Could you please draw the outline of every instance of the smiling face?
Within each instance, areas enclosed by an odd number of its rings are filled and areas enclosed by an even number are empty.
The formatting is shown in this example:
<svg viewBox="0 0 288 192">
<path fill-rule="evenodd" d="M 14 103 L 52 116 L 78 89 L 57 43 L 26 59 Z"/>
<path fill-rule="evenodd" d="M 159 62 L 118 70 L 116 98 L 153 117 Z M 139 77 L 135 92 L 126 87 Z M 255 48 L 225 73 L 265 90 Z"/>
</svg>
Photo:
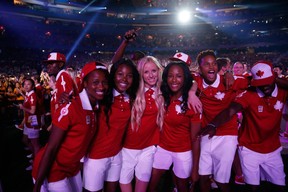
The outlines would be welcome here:
<svg viewBox="0 0 288 192">
<path fill-rule="evenodd" d="M 171 91 L 172 91 L 175 98 L 179 98 L 182 94 L 184 82 L 184 72 L 182 68 L 180 66 L 174 65 L 173 67 L 172 65 L 168 72 L 167 79 L 167 83 Z"/>
<path fill-rule="evenodd" d="M 102 70 L 95 70 L 91 72 L 90 72 L 84 82 L 84 87 L 87 93 L 91 104 L 94 105 L 96 104 L 98 100 L 102 100 L 106 94 L 108 89 L 108 77 L 106 73 Z"/>
<path fill-rule="evenodd" d="M 217 75 L 218 69 L 215 56 L 210 55 L 208 55 L 202 58 L 200 63 L 199 64 L 199 68 L 202 76 L 205 82 L 210 85 L 214 83 L 216 79 Z"/>
<path fill-rule="evenodd" d="M 159 68 L 152 62 L 148 62 L 144 65 L 143 74 L 144 86 L 147 88 L 151 88 L 155 86 L 158 80 L 159 70 Z"/>
<path fill-rule="evenodd" d="M 34 84 L 32 79 L 28 79 L 24 81 L 24 88 L 25 92 L 29 92 L 34 89 Z"/>
<path fill-rule="evenodd" d="M 123 93 L 128 90 L 131 86 L 133 81 L 133 73 L 131 68 L 125 64 L 120 64 L 118 68 L 115 73 L 114 80 L 115 84 L 115 88 L 119 93 Z"/>
<path fill-rule="evenodd" d="M 236 75 L 242 75 L 244 72 L 244 65 L 242 63 L 238 62 L 236 62 L 233 66 L 233 74 Z"/>
</svg>

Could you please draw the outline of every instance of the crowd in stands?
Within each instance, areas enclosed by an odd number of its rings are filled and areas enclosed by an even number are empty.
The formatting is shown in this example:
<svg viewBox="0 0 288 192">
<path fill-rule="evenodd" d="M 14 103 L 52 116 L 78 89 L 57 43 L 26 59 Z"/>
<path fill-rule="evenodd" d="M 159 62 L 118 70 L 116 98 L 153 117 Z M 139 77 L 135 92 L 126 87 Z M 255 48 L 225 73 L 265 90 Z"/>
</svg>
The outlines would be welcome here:
<svg viewBox="0 0 288 192">
<path fill-rule="evenodd" d="M 195 50 L 188 53 L 188 56 L 182 52 L 175 53 L 175 49 L 174 52 L 161 52 L 161 51 L 146 52 L 144 49 L 142 57 L 146 55 L 152 55 L 150 60 L 145 57 L 146 59 L 144 64 L 141 69 L 141 62 L 145 61 L 140 60 L 140 63 L 138 63 L 139 58 L 135 59 L 135 51 L 129 50 L 121 55 L 121 58 L 124 56 L 125 57 L 131 58 L 135 63 L 134 64 L 129 60 L 129 62 L 123 58 L 120 63 L 116 62 L 119 61 L 119 58 L 115 60 L 115 55 L 114 52 L 80 52 L 78 51 L 72 54 L 72 53 L 68 61 L 68 58 L 63 59 L 61 54 L 61 59 L 58 58 L 58 53 L 53 53 L 51 57 L 48 57 L 48 61 L 47 61 L 47 52 L 50 52 L 50 50 L 36 49 L 36 48 L 25 49 L 25 48 L 2 48 L 0 53 L 2 57 L 0 61 L 0 104 L 2 114 L 11 111 L 10 108 L 17 109 L 17 114 L 15 114 L 16 119 L 21 120 L 23 118 L 23 109 L 25 114 L 25 106 L 23 107 L 21 104 L 27 102 L 27 97 L 30 97 L 30 91 L 33 89 L 27 89 L 27 80 L 28 82 L 35 85 L 39 83 L 33 81 L 39 76 L 42 88 L 41 94 L 42 94 L 41 99 L 43 99 L 42 104 L 44 106 L 44 111 L 42 115 L 47 116 L 51 115 L 51 111 L 53 113 L 51 105 L 54 95 L 53 95 L 53 86 L 58 86 L 58 88 L 67 86 L 68 80 L 67 79 L 63 80 L 63 78 L 67 78 L 67 76 L 73 80 L 76 86 L 76 89 L 72 89 L 70 85 L 69 90 L 71 88 L 75 93 L 75 97 L 84 85 L 83 83 L 84 80 L 85 82 L 86 89 L 93 89 L 93 86 L 89 87 L 88 82 L 90 75 L 88 75 L 88 72 L 91 73 L 91 67 L 89 68 L 90 65 L 94 65 L 95 63 L 91 61 L 96 61 L 101 63 L 99 66 L 101 70 L 103 67 L 111 70 L 110 75 L 112 74 L 112 77 L 108 78 L 98 71 L 102 75 L 103 93 L 105 89 L 105 86 L 108 86 L 107 80 L 109 82 L 109 86 L 113 86 L 114 89 L 119 91 L 121 89 L 121 85 L 124 90 L 123 91 L 126 94 L 126 90 L 129 95 L 132 104 L 133 101 L 138 101 L 140 104 L 141 96 L 137 95 L 136 97 L 136 91 L 138 95 L 137 89 L 138 79 L 139 78 L 137 70 L 140 72 L 140 78 L 143 78 L 145 82 L 145 74 L 143 69 L 146 64 L 153 61 L 155 66 L 162 70 L 164 68 L 163 81 L 168 82 L 172 68 L 175 70 L 181 68 L 185 74 L 193 74 L 193 78 L 195 78 L 200 87 L 197 88 L 201 91 L 210 91 L 205 88 L 205 84 L 204 85 L 201 84 L 204 77 L 206 74 L 208 77 L 205 77 L 209 79 L 210 76 L 209 73 L 213 73 L 214 76 L 217 77 L 215 80 L 216 81 L 217 78 L 221 78 L 216 75 L 218 71 L 216 70 L 216 57 L 229 58 L 230 66 L 226 69 L 229 72 L 238 62 L 241 68 L 243 66 L 243 71 L 238 74 L 235 73 L 234 76 L 241 76 L 242 79 L 244 77 L 244 72 L 246 72 L 251 75 L 251 69 L 258 60 L 267 60 L 267 63 L 264 62 L 264 65 L 270 65 L 272 62 L 275 68 L 278 67 L 281 72 L 284 79 L 287 75 L 286 69 L 288 63 L 287 55 L 282 52 L 256 52 L 255 49 L 243 50 L 240 48 L 229 52 L 227 49 L 226 51 L 221 50 L 202 52 L 199 54 L 196 53 Z M 177 96 L 183 96 L 186 107 L 188 106 L 188 89 L 186 89 L 184 91 L 175 90 L 170 87 L 170 92 L 168 87 L 166 87 L 167 94 L 162 96 L 164 96 L 165 104 L 169 106 L 171 104 L 176 110 L 174 115 L 180 113 L 179 110 L 181 111 L 183 110 L 189 112 L 189 118 L 193 119 L 193 123 L 198 124 L 200 120 L 199 114 L 196 115 L 196 110 L 191 111 L 184 107 L 183 109 L 177 109 L 177 104 L 174 101 L 171 103 L 168 94 L 172 94 L 172 97 L 175 91 L 175 94 L 177 93 Z M 151 177 L 153 183 L 150 185 L 152 192 L 159 181 L 159 176 L 163 173 L 159 172 L 159 169 L 167 169 L 167 167 L 164 168 L 162 165 L 161 154 L 157 154 L 158 156 L 155 156 L 155 159 L 157 159 L 156 164 L 153 164 L 153 173 Z M 209 185 L 210 185 L 210 180 L 213 181 L 215 179 L 218 187 L 225 191 L 226 185 L 230 178 L 230 171 L 225 173 L 227 177 L 225 179 L 219 178 L 219 173 L 216 172 L 211 173 L 208 171 L 211 174 L 215 176 L 211 178 L 201 177 L 205 181 L 209 180 Z M 69 73 L 69 75 L 66 74 L 66 77 L 59 78 L 58 72 L 60 74 L 63 75 L 63 69 L 62 72 L 58 71 L 52 75 L 49 72 L 51 73 L 51 65 L 55 64 L 54 60 L 49 61 L 54 56 L 56 55 L 57 59 L 56 61 L 60 61 L 65 63 L 65 67 L 62 64 L 60 68 L 62 68 Z M 177 172 L 177 167 L 176 170 L 176 187 L 179 191 L 187 191 L 184 189 L 187 184 L 180 177 L 189 177 L 190 172 L 188 174 L 178 170 L 179 172 Z M 128 75 L 124 78 L 133 78 L 136 81 L 128 80 L 128 84 L 131 84 L 127 87 L 123 85 L 124 83 L 113 82 L 117 80 L 116 77 L 118 73 L 116 71 L 121 69 L 123 73 L 130 70 L 130 76 Z M 58 122 L 62 119 L 63 116 L 67 115 L 65 111 L 66 108 L 62 105 L 65 99 L 57 95 L 56 105 L 54 102 L 55 106 L 57 105 L 57 108 L 60 106 L 61 112 L 59 113 L 59 111 L 55 114 L 58 115 Z M 130 175 L 127 173 L 124 174 L 124 179 L 121 179 L 122 176 L 122 172 L 120 177 L 120 186 L 122 191 L 126 191 L 127 187 L 130 187 L 132 178 L 128 177 L 126 174 Z M 122 93 L 118 93 L 120 110 L 125 110 L 129 108 L 129 104 L 127 104 L 127 95 L 124 97 Z M 183 55 L 192 58 L 189 60 L 189 68 L 187 67 L 188 60 L 182 61 L 182 64 L 176 63 L 170 65 L 172 56 L 182 58 Z M 212 98 L 206 98 L 202 96 L 202 102 L 212 108 L 214 104 L 209 103 L 209 100 L 215 99 L 213 96 Z M 196 148 L 192 149 L 197 151 L 197 145 L 199 145 L 199 140 L 196 137 L 197 134 L 193 133 L 193 137 L 195 140 L 193 140 L 193 146 L 195 144 Z M 90 189 L 91 186 L 95 184 L 96 185 L 94 181 L 85 181 L 84 186 L 86 189 Z M 114 105 L 118 105 L 118 97 L 115 95 L 115 91 L 113 93 L 108 91 L 107 96 L 114 97 L 116 104 Z M 205 65 L 208 65 L 203 60 L 207 60 L 207 63 L 209 63 L 211 58 L 214 62 L 209 65 L 214 65 L 212 67 L 210 66 L 209 70 L 205 69 Z M 237 142 L 237 127 L 233 127 L 234 131 L 232 135 L 235 136 L 233 142 Z M 150 99 L 155 99 L 147 92 L 147 96 L 144 97 L 147 99 L 147 106 L 149 106 Z M 51 130 L 50 123 L 47 124 L 41 128 L 49 131 Z M 190 86 L 191 87 L 191 82 L 190 75 L 188 79 L 186 79 L 185 85 Z M 205 126 L 201 128 L 208 128 L 206 126 L 215 128 L 214 124 L 208 124 L 208 122 L 205 122 Z M 237 147 L 233 148 L 231 154 L 231 164 Z M 148 187 L 149 178 L 144 177 L 145 182 L 143 182 L 146 188 Z M 217 99 L 223 100 L 220 98 L 225 95 L 215 95 L 216 99 L 215 103 L 219 102 Z M 126 46 L 130 43 L 127 39 L 120 42 Z M 23 124 L 26 125 L 25 119 L 17 126 L 19 128 L 23 127 Z M 113 107 L 117 108 L 118 106 L 114 106 L 113 102 L 111 103 L 108 102 L 108 106 L 110 105 L 112 111 Z M 166 119 L 168 123 L 165 125 L 168 130 L 171 128 L 170 122 Z M 89 156 L 89 160 L 93 162 L 95 157 L 93 155 Z M 205 176 L 207 170 L 202 169 L 200 173 Z M 125 113 L 125 119 L 128 120 L 131 114 Z M 168 152 L 161 148 L 158 150 L 163 154 Z M 148 150 L 153 153 L 155 152 L 156 148 L 153 147 Z M 127 156 L 132 150 L 128 147 L 127 151 L 125 152 Z M 113 122 L 117 118 L 112 115 L 110 121 Z M 239 177 L 243 180 L 241 182 L 244 183 L 244 178 L 241 173 Z M 143 96 L 144 92 L 148 91 L 142 86 L 143 91 L 141 92 Z M 112 127 L 108 126 L 107 130 L 113 130 L 113 125 L 111 124 Z M 193 179 L 198 180 L 198 177 L 196 175 L 193 175 Z M 225 100 L 225 106 L 228 107 L 229 102 Z M 103 108 L 103 116 L 108 115 Z M 157 84 L 157 91 L 160 91 L 160 85 Z M 93 116 L 90 117 L 88 121 L 86 116 L 86 122 L 92 120 Z M 185 146 L 185 150 L 190 149 L 191 146 Z M 125 63 L 126 67 L 124 70 L 122 65 L 122 68 L 120 66 Z M 33 157 L 35 157 L 39 149 L 35 151 Z M 37 184 L 38 191 L 42 183 Z M 71 100 L 70 91 L 66 90 Z M 86 93 L 88 94 L 90 99 L 91 93 L 93 95 L 93 92 Z M 103 135 L 100 135 L 98 139 L 101 140 Z M 283 178 L 281 178 L 281 181 L 279 185 L 283 185 L 282 180 Z M 246 65 L 247 71 L 244 71 L 244 66 Z M 140 110 L 138 108 L 132 108 L 132 110 Z M 95 102 L 93 103 L 93 109 L 96 106 Z M 41 155 L 43 155 L 44 149 L 41 150 Z M 120 158 L 118 157 L 118 154 L 112 154 L 115 155 L 114 157 Z M 97 140 L 95 145 L 100 145 Z M 187 166 L 187 170 L 190 170 L 191 167 Z M 123 101 L 126 104 L 123 109 Z M 52 120 L 56 121 L 52 114 Z M 174 151 L 171 149 L 171 151 L 176 153 L 180 151 Z M 178 146 L 177 143 L 173 143 L 173 145 Z M 166 147 L 166 143 L 164 142 L 163 146 Z M 185 44 L 181 44 L 181 46 L 185 47 Z M 155 81 L 152 87 L 154 87 L 156 83 Z M 131 92 L 128 87 L 131 86 Z M 211 116 L 215 116 L 215 114 L 210 114 Z M 108 123 L 105 121 L 103 121 L 101 123 Z M 35 175 L 36 173 L 34 173 L 34 179 L 36 179 Z M 31 169 L 31 167 L 28 167 L 27 170 Z M 37 171 L 41 168 L 37 167 Z M 135 42 L 135 39 L 130 40 Z M 64 52 L 68 49 L 63 49 Z M 221 92 L 224 86 L 221 87 Z M 103 94 L 102 94 L 101 99 L 103 99 Z M 40 98 L 37 96 L 37 101 Z M 282 172 L 279 177 L 282 177 Z M 169 108 L 168 113 L 170 113 L 169 110 L 172 110 Z M 159 113 L 157 117 L 162 114 Z M 99 148 L 95 147 L 97 151 Z M 96 69 L 97 69 L 97 63 L 96 63 Z M 58 84 L 57 84 L 57 78 L 58 78 Z M 67 105 L 67 109 L 70 104 Z M 208 110 L 210 112 L 214 110 Z M 224 133 L 224 136 L 228 136 Z M 207 140 L 207 143 L 211 142 Z M 119 144 L 118 147 L 123 144 Z M 220 151 L 222 154 L 224 151 Z M 136 158 L 137 154 L 134 154 Z M 76 176 L 79 179 L 79 175 Z M 91 189 L 94 190 L 94 186 Z M 162 103 L 161 106 L 165 105 Z M 222 85 L 222 80 L 221 80 L 221 85 Z M 165 89 L 162 90 L 163 93 Z M 97 92 L 98 95 L 100 91 Z M 33 98 L 32 98 L 32 103 L 33 103 Z M 130 102 L 128 98 L 128 103 Z M 86 163 L 88 164 L 88 159 Z M 136 174 L 136 179 L 137 179 L 137 174 Z M 200 56 L 202 59 L 199 59 Z M 108 73 L 105 71 L 105 74 Z M 131 131 L 131 134 L 134 133 Z M 98 185 L 101 187 L 101 184 Z M 136 48 L 140 48 L 136 46 Z M 86 69 L 88 65 L 88 69 Z M 199 76 L 199 72 L 201 76 Z M 227 92 L 227 94 L 231 94 Z M 208 101 L 204 99 L 208 99 Z M 220 106 L 224 108 L 224 106 Z M 137 121 L 137 117 L 135 117 Z M 140 123 L 138 118 L 138 122 Z M 40 124 L 36 126 L 40 126 Z M 52 130 L 56 128 L 52 128 Z M 225 140 L 225 142 L 229 140 Z M 116 140 L 112 140 L 116 142 Z M 220 142 L 224 142 L 224 140 Z M 37 161 L 39 163 L 39 159 Z M 168 166 L 168 170 L 170 165 Z M 89 177 L 89 173 L 87 177 Z M 40 180 L 44 178 L 40 178 Z M 117 181 L 118 183 L 119 177 Z M 117 50 L 116 53 L 119 51 Z"/>
</svg>

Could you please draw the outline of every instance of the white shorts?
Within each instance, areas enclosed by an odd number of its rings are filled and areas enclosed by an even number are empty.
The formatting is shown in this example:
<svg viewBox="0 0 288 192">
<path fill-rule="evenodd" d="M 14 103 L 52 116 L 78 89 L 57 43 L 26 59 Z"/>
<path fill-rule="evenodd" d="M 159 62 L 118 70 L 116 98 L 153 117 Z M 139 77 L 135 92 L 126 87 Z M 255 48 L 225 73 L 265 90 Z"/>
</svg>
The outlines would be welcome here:
<svg viewBox="0 0 288 192">
<path fill-rule="evenodd" d="M 213 174 L 215 180 L 220 183 L 229 183 L 231 173 L 231 169 L 235 154 L 238 142 L 237 140 L 237 136 L 213 136 L 210 140 L 207 135 L 201 138 L 201 145 L 199 165 L 199 175 L 209 175 Z"/>
<path fill-rule="evenodd" d="M 153 168 L 165 170 L 169 170 L 170 167 L 173 163 L 173 171 L 175 175 L 179 178 L 181 178 L 185 179 L 191 176 L 192 164 L 192 151 L 180 152 L 172 152 L 164 149 L 158 146 L 156 152 L 154 156 Z"/>
<path fill-rule="evenodd" d="M 256 152 L 249 149 L 243 146 L 239 146 L 239 150 L 238 150 L 241 163 L 242 167 L 242 170 L 245 180 L 246 183 L 252 185 L 260 185 L 260 178 L 276 185 L 285 186 L 285 177 L 283 161 L 281 155 L 281 153 L 282 147 L 281 147 L 274 151 L 270 153 L 265 154 Z"/>
<path fill-rule="evenodd" d="M 120 183 L 123 184 L 127 184 L 131 182 L 134 176 L 134 170 L 135 172 L 135 176 L 141 181 L 145 182 L 149 182 L 151 175 L 154 156 L 156 149 L 154 145 L 141 150 L 138 150 L 123 148 L 122 151 L 122 165 L 120 177 Z"/>
<path fill-rule="evenodd" d="M 40 129 L 39 131 L 39 129 L 29 128 L 24 124 L 24 128 L 23 133 L 25 136 L 26 134 L 29 139 L 34 139 L 39 138 Z"/>
<path fill-rule="evenodd" d="M 41 192 L 78 192 L 82 192 L 82 181 L 80 171 L 79 172 L 79 173 L 73 177 L 66 178 L 62 180 L 48 183 L 47 180 L 44 180 L 44 182 L 41 187 Z M 35 184 L 35 180 L 33 178 L 33 180 Z"/>
<path fill-rule="evenodd" d="M 122 161 L 122 159 L 121 150 L 118 154 L 112 157 L 99 159 L 93 159 L 87 158 L 84 160 L 83 169 L 83 187 L 88 190 L 91 191 L 98 191 L 102 189 L 103 189 L 105 181 L 114 182 L 118 181 L 120 176 L 121 167 Z"/>
</svg>

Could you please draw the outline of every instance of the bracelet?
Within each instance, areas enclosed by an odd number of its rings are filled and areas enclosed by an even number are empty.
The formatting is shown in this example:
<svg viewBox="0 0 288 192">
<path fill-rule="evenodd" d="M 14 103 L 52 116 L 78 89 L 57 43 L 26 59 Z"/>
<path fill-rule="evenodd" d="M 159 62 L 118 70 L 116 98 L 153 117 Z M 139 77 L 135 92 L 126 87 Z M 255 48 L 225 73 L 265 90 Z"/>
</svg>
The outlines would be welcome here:
<svg viewBox="0 0 288 192">
<path fill-rule="evenodd" d="M 211 123 L 209 124 L 207 124 L 207 126 L 211 126 L 215 129 L 217 129 L 215 125 Z"/>
</svg>

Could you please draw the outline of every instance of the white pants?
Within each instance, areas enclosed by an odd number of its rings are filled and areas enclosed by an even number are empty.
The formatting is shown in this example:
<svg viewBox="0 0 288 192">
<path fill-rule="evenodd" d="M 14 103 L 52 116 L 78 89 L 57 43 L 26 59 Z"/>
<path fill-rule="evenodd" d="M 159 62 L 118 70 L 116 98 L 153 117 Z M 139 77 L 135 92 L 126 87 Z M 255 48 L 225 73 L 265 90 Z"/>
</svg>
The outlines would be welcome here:
<svg viewBox="0 0 288 192">
<path fill-rule="evenodd" d="M 79 173 L 73 177 L 66 178 L 62 180 L 48 183 L 47 180 L 45 180 L 41 187 L 41 192 L 82 192 L 82 181 L 80 171 L 79 172 Z M 34 182 L 35 184 L 35 179 Z"/>
</svg>

